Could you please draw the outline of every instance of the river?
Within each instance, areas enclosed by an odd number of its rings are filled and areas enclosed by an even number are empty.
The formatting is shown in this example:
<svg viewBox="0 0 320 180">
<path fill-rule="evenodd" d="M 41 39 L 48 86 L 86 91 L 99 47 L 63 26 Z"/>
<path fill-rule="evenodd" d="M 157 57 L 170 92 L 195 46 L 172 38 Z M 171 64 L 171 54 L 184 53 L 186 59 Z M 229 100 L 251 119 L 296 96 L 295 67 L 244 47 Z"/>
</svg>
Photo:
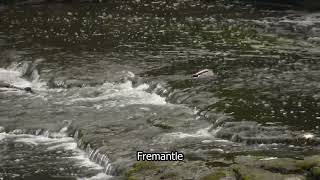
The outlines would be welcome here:
<svg viewBox="0 0 320 180">
<path fill-rule="evenodd" d="M 225 168 L 234 163 L 231 159 L 241 156 L 262 156 L 266 158 L 280 158 L 299 159 L 319 154 L 320 150 L 320 93 L 320 13 L 288 9 L 283 10 L 219 1 L 193 1 L 185 0 L 163 1 L 138 0 L 134 1 L 110 1 L 106 3 L 59 4 L 8 7 L 0 6 L 0 78 L 21 86 L 31 86 L 34 94 L 10 88 L 0 88 L 0 179 L 120 179 L 133 173 L 129 171 L 136 162 L 136 151 L 155 152 L 166 152 L 177 151 L 185 154 L 184 164 L 171 165 L 168 171 L 183 179 L 199 179 L 213 168 Z M 210 69 L 215 73 L 214 77 L 195 79 L 191 75 L 203 69 Z M 156 179 L 162 172 L 152 175 L 142 172 L 146 179 Z"/>
</svg>

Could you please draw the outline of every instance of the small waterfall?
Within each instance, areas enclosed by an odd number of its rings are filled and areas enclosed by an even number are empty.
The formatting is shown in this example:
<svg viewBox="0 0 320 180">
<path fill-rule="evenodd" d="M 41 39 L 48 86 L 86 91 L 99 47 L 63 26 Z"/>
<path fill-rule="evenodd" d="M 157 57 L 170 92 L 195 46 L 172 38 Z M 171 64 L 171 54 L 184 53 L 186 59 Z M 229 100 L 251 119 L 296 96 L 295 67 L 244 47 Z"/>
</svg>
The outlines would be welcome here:
<svg viewBox="0 0 320 180">
<path fill-rule="evenodd" d="M 90 144 L 84 144 L 84 143 L 80 136 L 79 130 L 76 130 L 73 135 L 73 139 L 77 145 L 80 150 L 84 151 L 85 155 L 89 160 L 103 168 L 103 173 L 104 173 L 109 176 L 112 176 L 113 172 L 111 162 L 108 156 L 100 151 L 99 149 L 92 148 Z M 68 129 L 72 129 L 70 127 L 71 122 L 68 122 L 66 126 L 62 127 L 58 132 L 52 131 L 45 129 L 28 130 L 24 129 L 16 129 L 12 130 L 7 133 L 3 127 L 1 127 L 1 133 L 4 133 L 10 135 L 28 135 L 32 136 L 50 138 L 54 139 L 67 138 L 71 138 L 68 134 Z"/>
<path fill-rule="evenodd" d="M 90 144 L 85 145 L 82 140 L 79 136 L 79 130 L 76 130 L 73 136 L 73 138 L 76 142 L 78 147 L 83 150 L 84 150 L 88 158 L 93 162 L 99 165 L 104 168 L 104 173 L 107 175 L 112 175 L 112 168 L 110 160 L 107 155 L 99 151 L 99 149 L 92 148 Z M 36 130 L 36 134 L 41 136 L 48 137 L 48 138 L 51 137 L 55 138 L 65 136 L 67 136 L 67 131 L 71 123 L 72 122 L 68 122 L 66 126 L 61 128 L 59 132 L 51 132 L 48 130 L 39 130 L 41 129 Z"/>
<path fill-rule="evenodd" d="M 99 149 L 95 149 L 91 148 L 90 144 L 88 144 L 85 151 L 86 151 L 87 154 L 89 154 L 89 159 L 93 161 L 103 167 L 104 167 L 104 171 L 107 175 L 111 175 L 112 173 L 112 167 L 110 161 L 110 160 L 106 154 L 100 153 Z"/>
<path fill-rule="evenodd" d="M 104 168 L 104 173 L 108 175 L 113 175 L 113 170 L 110 159 L 109 158 L 106 154 L 102 153 L 99 149 L 92 148 L 90 144 L 84 144 L 84 143 L 81 137 L 79 137 L 80 135 L 79 130 L 76 130 L 73 137 L 77 141 L 78 147 L 79 147 L 85 151 L 88 156 L 89 159 L 94 162 L 98 164 Z"/>
</svg>

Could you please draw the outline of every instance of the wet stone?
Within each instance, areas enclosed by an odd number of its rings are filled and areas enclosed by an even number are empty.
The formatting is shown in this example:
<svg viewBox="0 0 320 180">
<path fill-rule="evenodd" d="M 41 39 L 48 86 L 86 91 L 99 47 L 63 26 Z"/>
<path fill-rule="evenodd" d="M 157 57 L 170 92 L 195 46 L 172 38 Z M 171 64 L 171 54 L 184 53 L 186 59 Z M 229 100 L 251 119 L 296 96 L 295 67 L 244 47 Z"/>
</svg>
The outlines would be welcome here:
<svg viewBox="0 0 320 180">
<path fill-rule="evenodd" d="M 304 177 L 300 175 L 290 174 L 286 174 L 274 173 L 266 170 L 255 168 L 250 167 L 241 165 L 234 165 L 233 168 L 238 177 L 240 177 L 240 179 L 251 180 L 271 180 L 269 179 L 276 180 L 287 180 L 291 179 L 298 180 L 305 180 L 305 177 Z"/>
<path fill-rule="evenodd" d="M 173 129 L 174 128 L 171 123 L 166 120 L 158 119 L 148 119 L 147 122 L 151 124 L 151 125 L 162 129 L 168 129 L 166 130 L 171 129 Z"/>
<path fill-rule="evenodd" d="M 221 124 L 222 129 L 217 132 L 216 136 L 220 138 L 227 139 L 236 142 L 242 142 L 248 144 L 262 144 L 283 143 L 299 144 L 302 142 L 306 142 L 305 139 L 299 138 L 297 134 L 293 132 L 288 131 L 286 127 L 270 126 L 263 126 L 263 125 L 253 121 L 242 121 L 240 122 L 225 122 L 222 126 Z"/>
<path fill-rule="evenodd" d="M 262 158 L 264 157 L 243 156 L 239 156 L 241 157 L 237 157 L 235 160 L 236 163 L 248 166 L 251 166 L 264 169 L 269 170 L 273 172 L 286 173 L 298 173 L 304 171 L 299 165 L 298 163 L 302 163 L 302 161 L 292 159 L 288 158 L 267 159 Z"/>
<path fill-rule="evenodd" d="M 209 167 L 227 167 L 233 164 L 233 162 L 225 159 L 212 159 L 214 160 L 210 160 L 206 162 L 206 165 Z"/>
<path fill-rule="evenodd" d="M 300 166 L 304 167 L 305 169 L 309 169 L 313 166 L 320 166 L 320 155 L 315 155 L 311 156 L 308 156 L 304 158 L 304 161 L 301 161 L 305 163 L 300 163 Z"/>
<path fill-rule="evenodd" d="M 148 179 L 199 179 L 204 176 L 209 174 L 210 173 L 210 169 L 206 168 L 203 162 L 198 161 L 186 162 L 153 162 L 141 161 L 143 162 L 138 162 L 131 166 L 126 173 L 126 178 L 131 180 Z"/>
<path fill-rule="evenodd" d="M 236 177 L 233 171 L 229 170 L 216 170 L 200 178 L 200 180 L 236 180 Z"/>
</svg>

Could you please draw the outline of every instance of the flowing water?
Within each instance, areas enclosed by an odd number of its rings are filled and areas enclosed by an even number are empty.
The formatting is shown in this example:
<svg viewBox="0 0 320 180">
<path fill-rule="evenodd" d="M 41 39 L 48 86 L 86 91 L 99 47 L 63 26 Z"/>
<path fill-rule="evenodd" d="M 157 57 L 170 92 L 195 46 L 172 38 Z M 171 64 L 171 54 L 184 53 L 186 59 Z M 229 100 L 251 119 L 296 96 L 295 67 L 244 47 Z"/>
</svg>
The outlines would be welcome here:
<svg viewBox="0 0 320 180">
<path fill-rule="evenodd" d="M 8 88 L 0 88 L 0 179 L 104 179 L 121 177 L 129 166 L 136 162 L 136 151 L 163 152 L 176 150 L 185 154 L 185 162 L 202 161 L 241 154 L 261 154 L 272 157 L 300 157 L 319 153 L 320 149 L 320 93 L 320 47 L 320 13 L 297 10 L 279 10 L 221 1 L 191 1 L 187 0 L 167 1 L 136 0 L 132 1 L 110 1 L 106 3 L 60 4 L 8 7 L 0 7 L 0 80 L 21 87 L 31 86 L 34 93 Z M 202 79 L 193 79 L 191 74 L 203 69 L 212 69 L 216 76 Z"/>
</svg>

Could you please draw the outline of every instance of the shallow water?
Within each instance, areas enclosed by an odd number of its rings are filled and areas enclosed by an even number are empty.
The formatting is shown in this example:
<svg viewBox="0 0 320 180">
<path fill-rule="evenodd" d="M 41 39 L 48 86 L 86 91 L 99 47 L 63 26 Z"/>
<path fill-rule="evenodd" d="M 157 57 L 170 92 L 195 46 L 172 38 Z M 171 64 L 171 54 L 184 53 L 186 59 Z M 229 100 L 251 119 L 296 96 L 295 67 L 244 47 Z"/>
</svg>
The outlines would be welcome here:
<svg viewBox="0 0 320 180">
<path fill-rule="evenodd" d="M 0 88 L 0 141 L 1 147 L 0 178 L 63 179 L 91 178 L 96 179 L 116 178 L 122 175 L 127 167 L 135 163 L 135 151 L 162 152 L 176 150 L 185 154 L 187 162 L 198 160 L 202 161 L 240 154 L 261 154 L 272 157 L 298 157 L 320 153 L 319 77 L 320 73 L 319 54 L 319 13 L 288 10 L 273 10 L 238 4 L 230 4 L 220 1 L 211 2 L 199 1 L 151 1 L 113 2 L 107 3 L 74 5 L 66 4 L 11 7 L 0 10 L 0 78 L 15 83 L 31 86 L 36 93 L 32 94 L 13 89 Z M 215 72 L 214 78 L 192 79 L 192 74 L 207 67 Z"/>
</svg>

